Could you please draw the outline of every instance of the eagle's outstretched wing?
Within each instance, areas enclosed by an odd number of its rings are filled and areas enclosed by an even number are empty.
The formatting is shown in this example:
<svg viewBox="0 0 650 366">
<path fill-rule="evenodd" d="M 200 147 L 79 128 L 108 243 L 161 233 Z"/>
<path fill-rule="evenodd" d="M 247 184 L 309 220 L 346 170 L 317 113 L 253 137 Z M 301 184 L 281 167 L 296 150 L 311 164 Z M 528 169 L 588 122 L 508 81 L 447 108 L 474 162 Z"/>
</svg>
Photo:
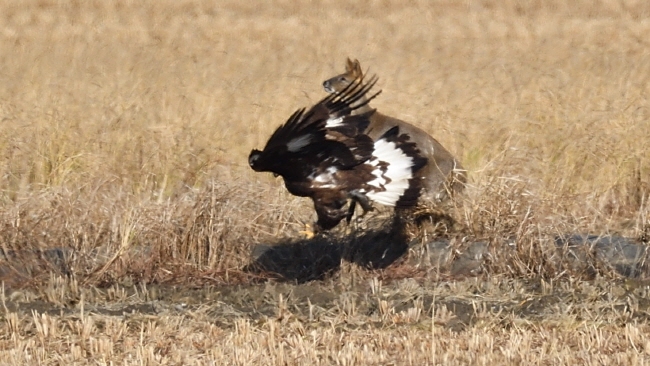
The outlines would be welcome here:
<svg viewBox="0 0 650 366">
<path fill-rule="evenodd" d="M 378 79 L 374 77 L 365 84 L 361 78 L 339 93 L 329 95 L 308 110 L 300 109 L 293 113 L 290 118 L 273 133 L 262 151 L 253 150 L 249 157 L 249 164 L 255 171 L 269 171 L 284 177 L 291 175 L 295 177 L 298 172 L 306 173 L 325 162 L 330 165 L 342 168 L 348 168 L 356 165 L 369 158 L 372 150 L 372 139 L 361 133 L 368 127 L 370 115 L 375 111 L 358 115 L 350 114 L 355 110 L 365 105 L 381 92 L 368 96 L 370 90 Z"/>
</svg>

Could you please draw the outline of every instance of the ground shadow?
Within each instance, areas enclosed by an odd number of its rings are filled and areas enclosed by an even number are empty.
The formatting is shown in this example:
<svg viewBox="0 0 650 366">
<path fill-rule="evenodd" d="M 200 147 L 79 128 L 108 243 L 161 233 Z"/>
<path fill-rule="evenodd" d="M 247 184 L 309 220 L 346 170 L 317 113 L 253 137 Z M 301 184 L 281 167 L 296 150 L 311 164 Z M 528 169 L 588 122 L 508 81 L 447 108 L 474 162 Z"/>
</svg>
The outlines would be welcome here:
<svg viewBox="0 0 650 366">
<path fill-rule="evenodd" d="M 379 269 L 387 267 L 396 261 L 408 251 L 408 239 L 403 230 L 399 230 L 393 227 L 383 230 L 371 230 L 360 234 L 349 237 L 345 243 L 342 253 L 344 260 L 351 262 L 368 269 Z"/>
<path fill-rule="evenodd" d="M 342 243 L 336 239 L 324 237 L 316 237 L 312 239 L 302 239 L 296 240 L 286 239 L 274 244 L 258 244 L 253 247 L 252 260 L 243 270 L 254 273 L 267 273 L 275 275 L 284 280 L 302 282 L 322 279 L 339 270 L 340 264 Z"/>
<path fill-rule="evenodd" d="M 251 263 L 244 267 L 245 271 L 256 273 L 267 273 L 275 275 L 284 280 L 302 282 L 323 279 L 338 271 L 342 260 L 348 261 L 368 269 L 378 269 L 387 267 L 405 254 L 408 250 L 407 236 L 393 224 L 386 229 L 361 231 L 349 236 L 341 237 L 327 234 L 310 239 L 287 239 L 274 244 L 258 244 L 254 246 Z"/>
</svg>

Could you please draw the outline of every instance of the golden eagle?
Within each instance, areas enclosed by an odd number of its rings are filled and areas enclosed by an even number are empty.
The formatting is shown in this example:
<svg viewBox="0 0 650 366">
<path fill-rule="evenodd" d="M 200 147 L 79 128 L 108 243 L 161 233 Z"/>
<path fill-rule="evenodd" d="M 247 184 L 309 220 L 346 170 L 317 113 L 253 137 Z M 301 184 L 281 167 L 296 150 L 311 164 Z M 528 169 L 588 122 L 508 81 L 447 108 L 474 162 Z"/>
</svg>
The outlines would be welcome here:
<svg viewBox="0 0 650 366">
<path fill-rule="evenodd" d="M 367 211 L 372 209 L 371 202 L 402 208 L 414 207 L 417 203 L 422 185 L 422 178 L 414 174 L 428 163 L 407 134 L 400 134 L 398 126 L 390 129 L 375 141 L 364 133 L 374 110 L 362 114 L 352 115 L 352 111 L 364 106 L 381 92 L 367 95 L 378 79 L 374 76 L 365 84 L 362 78 L 352 83 L 346 88 L 323 99 L 308 110 L 299 109 L 272 134 L 263 150 L 252 150 L 249 156 L 249 164 L 253 170 L 260 172 L 271 172 L 282 177 L 289 192 L 293 195 L 312 198 L 318 218 L 315 230 L 328 230 L 336 226 L 344 218 L 350 219 L 357 201 Z M 344 209 L 348 200 L 352 200 L 349 210 Z"/>
</svg>

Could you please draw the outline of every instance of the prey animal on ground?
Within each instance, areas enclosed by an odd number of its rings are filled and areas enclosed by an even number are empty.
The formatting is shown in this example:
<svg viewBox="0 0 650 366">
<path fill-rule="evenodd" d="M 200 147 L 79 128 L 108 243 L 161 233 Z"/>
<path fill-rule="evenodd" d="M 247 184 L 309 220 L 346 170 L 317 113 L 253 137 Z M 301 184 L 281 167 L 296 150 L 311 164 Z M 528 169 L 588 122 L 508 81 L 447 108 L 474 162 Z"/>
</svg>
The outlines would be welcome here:
<svg viewBox="0 0 650 366">
<path fill-rule="evenodd" d="M 381 92 L 369 93 L 378 79 L 372 77 L 366 82 L 361 78 L 357 78 L 346 87 L 327 96 L 309 109 L 300 109 L 293 113 L 286 122 L 274 131 L 263 150 L 252 150 L 249 156 L 249 164 L 253 170 L 260 172 L 270 172 L 283 178 L 287 190 L 293 195 L 311 198 L 318 218 L 315 225 L 314 231 L 331 230 L 345 218 L 349 221 L 353 212 L 345 209 L 348 201 L 360 204 L 365 211 L 371 210 L 373 203 L 400 208 L 414 207 L 418 202 L 422 186 L 422 179 L 416 174 L 427 162 L 416 145 L 407 134 L 400 133 L 399 127 L 389 129 L 375 139 L 365 133 L 374 110 L 365 108 L 369 102 Z M 361 109 L 366 109 L 361 113 L 357 112 Z"/>
</svg>

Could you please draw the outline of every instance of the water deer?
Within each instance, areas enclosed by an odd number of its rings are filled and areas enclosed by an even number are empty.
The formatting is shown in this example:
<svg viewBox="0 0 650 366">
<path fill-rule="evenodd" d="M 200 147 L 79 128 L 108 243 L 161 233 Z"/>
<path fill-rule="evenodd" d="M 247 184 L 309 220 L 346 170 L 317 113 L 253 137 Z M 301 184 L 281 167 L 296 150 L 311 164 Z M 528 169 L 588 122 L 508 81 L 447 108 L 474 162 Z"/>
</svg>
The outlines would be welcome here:
<svg viewBox="0 0 650 366">
<path fill-rule="evenodd" d="M 387 131 L 398 125 L 400 132 L 410 136 L 411 141 L 415 142 L 424 157 L 428 159 L 428 163 L 417 173 L 423 178 L 422 184 L 423 188 L 422 197 L 432 203 L 440 203 L 464 188 L 466 181 L 466 173 L 459 161 L 434 138 L 422 129 L 402 120 L 382 114 L 376 110 L 370 117 L 370 122 L 365 132 L 374 140 L 378 139 Z M 363 73 L 359 61 L 348 58 L 346 64 L 346 69 L 344 73 L 333 77 L 323 82 L 324 89 L 330 94 L 340 92 L 357 80 L 363 78 Z M 352 113 L 361 114 L 366 113 L 373 110 L 367 102 L 363 107 L 357 109 Z"/>
</svg>

